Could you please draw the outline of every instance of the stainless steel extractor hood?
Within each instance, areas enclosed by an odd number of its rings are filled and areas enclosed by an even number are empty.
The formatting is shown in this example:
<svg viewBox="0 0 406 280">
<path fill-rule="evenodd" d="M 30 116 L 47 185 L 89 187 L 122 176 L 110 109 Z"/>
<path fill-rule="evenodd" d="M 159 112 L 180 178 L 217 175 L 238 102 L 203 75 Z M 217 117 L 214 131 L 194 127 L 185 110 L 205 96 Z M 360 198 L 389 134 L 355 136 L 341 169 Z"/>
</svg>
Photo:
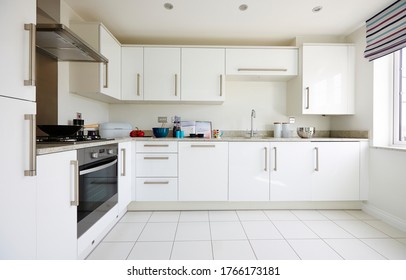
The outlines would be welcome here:
<svg viewBox="0 0 406 280">
<path fill-rule="evenodd" d="M 59 61 L 95 62 L 100 62 L 107 63 L 108 59 L 98 52 L 82 39 L 63 24 L 37 24 L 36 30 L 36 46 L 41 52 L 50 56 Z"/>
</svg>

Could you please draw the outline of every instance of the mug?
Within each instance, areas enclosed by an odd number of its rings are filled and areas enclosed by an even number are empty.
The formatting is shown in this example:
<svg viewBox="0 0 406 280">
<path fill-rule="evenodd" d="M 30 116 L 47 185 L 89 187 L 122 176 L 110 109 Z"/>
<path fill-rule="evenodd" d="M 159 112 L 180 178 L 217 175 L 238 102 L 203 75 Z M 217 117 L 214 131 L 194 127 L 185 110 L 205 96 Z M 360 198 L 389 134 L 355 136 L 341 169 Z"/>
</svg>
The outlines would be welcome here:
<svg viewBox="0 0 406 280">
<path fill-rule="evenodd" d="M 222 137 L 220 136 L 222 136 L 224 132 L 218 129 L 214 129 L 213 132 L 213 138 L 217 138 L 218 139 Z"/>
</svg>

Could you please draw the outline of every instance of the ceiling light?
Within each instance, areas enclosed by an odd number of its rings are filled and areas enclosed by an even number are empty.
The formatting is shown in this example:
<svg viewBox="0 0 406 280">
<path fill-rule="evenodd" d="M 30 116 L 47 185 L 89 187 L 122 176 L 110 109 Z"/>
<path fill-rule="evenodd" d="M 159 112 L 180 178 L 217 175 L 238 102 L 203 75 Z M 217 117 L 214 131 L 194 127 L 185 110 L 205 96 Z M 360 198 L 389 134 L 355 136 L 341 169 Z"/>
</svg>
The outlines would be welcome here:
<svg viewBox="0 0 406 280">
<path fill-rule="evenodd" d="M 164 8 L 168 10 L 172 10 L 174 6 L 172 5 L 174 4 L 169 3 L 165 3 L 164 6 Z"/>
<path fill-rule="evenodd" d="M 239 6 L 239 10 L 242 11 L 246 11 L 248 9 L 248 5 L 244 4 L 242 4 Z"/>
<path fill-rule="evenodd" d="M 312 11 L 313 13 L 317 13 L 321 11 L 323 8 L 322 6 L 317 6 L 313 8 Z"/>
</svg>

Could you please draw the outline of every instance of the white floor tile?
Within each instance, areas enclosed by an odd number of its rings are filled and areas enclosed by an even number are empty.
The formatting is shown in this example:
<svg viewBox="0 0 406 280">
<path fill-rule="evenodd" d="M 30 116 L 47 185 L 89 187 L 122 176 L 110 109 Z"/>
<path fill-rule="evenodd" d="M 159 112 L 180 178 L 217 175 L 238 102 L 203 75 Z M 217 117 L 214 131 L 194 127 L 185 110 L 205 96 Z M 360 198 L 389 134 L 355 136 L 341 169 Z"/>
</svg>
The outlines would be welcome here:
<svg viewBox="0 0 406 280">
<path fill-rule="evenodd" d="M 248 240 L 238 240 L 234 241 L 212 241 L 214 258 L 216 260 L 255 260 L 256 258 L 252 249 L 248 241 Z"/>
<path fill-rule="evenodd" d="M 242 224 L 244 228 L 245 232 L 248 237 L 248 239 L 283 239 L 282 235 L 279 232 L 273 224 L 272 222 L 268 221 L 243 221 Z"/>
<path fill-rule="evenodd" d="M 388 238 L 388 236 L 382 232 L 369 225 L 363 221 L 356 220 L 352 221 L 346 220 L 347 221 L 340 220 L 342 221 L 335 221 L 335 223 L 357 238 Z"/>
<path fill-rule="evenodd" d="M 386 223 L 379 220 L 371 220 L 367 221 L 367 219 L 365 222 L 375 228 L 394 238 L 406 238 L 406 232 L 400 230 Z"/>
<path fill-rule="evenodd" d="M 242 240 L 247 239 L 247 237 L 240 222 L 210 222 L 210 224 L 212 240 Z"/>
<path fill-rule="evenodd" d="M 257 210 L 240 210 L 236 212 L 238 216 L 241 221 L 265 221 L 269 220 L 267 216 L 265 215 L 263 211 Z"/>
<path fill-rule="evenodd" d="M 303 221 L 310 229 L 320 237 L 323 238 L 354 238 L 354 236 L 350 234 L 342 228 L 331 221 Z"/>
<path fill-rule="evenodd" d="M 95 249 L 87 258 L 89 260 L 126 260 L 126 259 L 134 245 L 134 242 L 101 242 Z"/>
<path fill-rule="evenodd" d="M 209 211 L 209 217 L 210 221 L 239 221 L 239 219 L 235 211 Z"/>
<path fill-rule="evenodd" d="M 342 260 L 342 258 L 330 247 L 322 240 L 319 239 L 315 240 L 290 240 L 288 241 L 293 248 L 302 260 Z"/>
<path fill-rule="evenodd" d="M 174 244 L 172 253 L 171 258 L 173 260 L 212 260 L 213 258 L 211 241 L 176 241 Z"/>
<path fill-rule="evenodd" d="M 358 219 L 345 211 L 343 210 L 319 210 L 320 213 L 328 218 L 328 219 L 333 220 L 353 220 Z"/>
<path fill-rule="evenodd" d="M 270 220 L 275 221 L 279 220 L 284 221 L 284 220 L 286 221 L 299 220 L 297 216 L 294 215 L 291 211 L 287 210 L 265 210 L 264 212 L 268 217 Z"/>
<path fill-rule="evenodd" d="M 361 239 L 361 242 L 362 241 L 382 255 L 388 259 L 393 260 L 406 260 L 406 245 L 394 239 Z"/>
<path fill-rule="evenodd" d="M 148 223 L 139 238 L 139 241 L 174 241 L 175 234 L 177 226 L 177 223 Z"/>
<path fill-rule="evenodd" d="M 386 258 L 379 254 L 361 241 L 357 239 L 325 239 L 324 241 L 328 244 L 342 257 L 347 260 L 381 260 Z"/>
<path fill-rule="evenodd" d="M 380 220 L 372 216 L 361 210 L 346 210 L 345 212 L 357 218 L 357 219 L 364 220 Z"/>
<path fill-rule="evenodd" d="M 149 221 L 150 222 L 178 222 L 180 214 L 180 212 L 178 211 L 156 211 L 158 212 L 153 212 Z"/>
<path fill-rule="evenodd" d="M 152 214 L 152 212 L 143 212 L 133 211 L 129 211 L 124 215 L 120 221 L 121 222 L 147 222 L 151 216 Z"/>
<path fill-rule="evenodd" d="M 328 220 L 328 218 L 323 215 L 316 210 L 291 210 L 291 212 L 295 215 L 301 220 Z"/>
<path fill-rule="evenodd" d="M 209 222 L 185 222 L 183 223 L 179 223 L 178 226 L 175 239 L 177 241 L 188 241 L 195 240 L 193 241 L 206 240 L 211 240 L 211 238 L 210 227 Z"/>
<path fill-rule="evenodd" d="M 257 258 L 260 260 L 298 260 L 299 258 L 291 247 L 286 240 L 249 240 L 253 248 Z"/>
<path fill-rule="evenodd" d="M 302 221 L 273 221 L 274 224 L 283 236 L 284 238 L 289 239 L 315 239 L 319 238 L 316 234 L 311 231 Z"/>
<path fill-rule="evenodd" d="M 136 242 L 131 252 L 127 259 L 130 260 L 169 260 L 173 244 L 173 242 Z"/>
<path fill-rule="evenodd" d="M 104 241 L 137 241 L 142 231 L 145 226 L 145 223 L 117 223 L 104 239 Z"/>
<path fill-rule="evenodd" d="M 204 222 L 209 221 L 209 216 L 208 211 L 182 211 L 180 215 L 179 222 L 196 222 L 200 221 Z"/>
</svg>

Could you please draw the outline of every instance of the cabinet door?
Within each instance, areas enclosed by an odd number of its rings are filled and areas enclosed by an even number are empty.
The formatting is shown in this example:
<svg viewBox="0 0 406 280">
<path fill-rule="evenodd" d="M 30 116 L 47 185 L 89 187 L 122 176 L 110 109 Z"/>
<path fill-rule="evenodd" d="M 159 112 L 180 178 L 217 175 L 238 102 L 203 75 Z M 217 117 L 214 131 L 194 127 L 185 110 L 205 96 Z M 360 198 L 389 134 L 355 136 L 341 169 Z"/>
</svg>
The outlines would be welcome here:
<svg viewBox="0 0 406 280">
<path fill-rule="evenodd" d="M 24 176 L 24 171 L 29 169 L 30 139 L 31 139 L 29 123 L 24 117 L 25 114 L 35 114 L 36 107 L 34 102 L 24 101 L 0 96 L 0 125 L 3 136 L 12 131 L 12 139 L 8 137 L 0 137 L 0 143 L 3 148 L 0 160 L 0 168 L 1 172 L 0 181 L 0 196 L 2 199 L 0 206 L 0 219 L 1 223 L 0 236 L 0 259 L 35 259 L 36 255 L 36 189 L 37 177 L 30 177 Z M 14 3 L 12 0 L 8 3 Z"/>
<path fill-rule="evenodd" d="M 184 201 L 226 201 L 228 197 L 228 143 L 222 142 L 211 143 L 197 142 L 185 142 L 179 144 L 179 200 Z"/>
<path fill-rule="evenodd" d="M 303 48 L 303 101 L 302 108 L 304 114 L 350 114 L 354 113 L 353 103 L 354 95 L 354 84 L 353 80 L 354 70 L 353 47 L 346 45 L 339 46 L 337 45 L 326 45 L 322 46 L 306 45 Z"/>
<path fill-rule="evenodd" d="M 153 101 L 173 101 L 180 100 L 181 93 L 180 86 L 180 48 L 144 48 L 144 100 Z"/>
<path fill-rule="evenodd" d="M 75 199 L 75 193 L 77 189 L 75 176 L 79 176 L 77 166 L 77 155 L 76 151 L 67 151 L 69 152 L 56 153 L 38 156 L 38 167 L 37 218 L 37 254 L 38 259 L 77 259 L 77 206 L 71 204 Z"/>
<path fill-rule="evenodd" d="M 30 37 L 30 31 L 24 30 L 24 24 L 36 24 L 36 0 L 6 0 L 1 2 L 0 17 L 0 23 L 2 27 L 0 30 L 0 35 L 2 39 L 1 45 L 0 60 L 2 65 L 0 68 L 0 95 L 26 100 L 36 101 L 35 90 L 35 84 L 25 86 L 25 80 L 30 80 L 30 57 L 29 55 L 31 45 L 34 49 L 35 54 L 35 42 L 31 42 Z M 33 69 L 32 75 L 32 79 L 35 80 L 35 69 Z M 35 55 L 31 59 L 35 59 Z"/>
<path fill-rule="evenodd" d="M 314 171 L 312 177 L 312 185 L 313 201 L 324 201 L 333 200 L 337 201 L 344 200 L 359 200 L 359 186 L 360 154 L 360 149 L 359 142 L 313 142 L 314 164 Z"/>
<path fill-rule="evenodd" d="M 177 193 L 178 185 L 178 178 L 136 178 L 136 201 L 177 201 L 178 191 Z"/>
<path fill-rule="evenodd" d="M 132 142 L 125 142 L 123 143 L 119 143 L 119 148 L 118 179 L 118 202 L 119 208 L 118 210 L 120 214 L 126 211 L 128 205 L 131 201 L 132 185 L 132 173 L 133 175 L 132 168 L 133 168 L 131 164 L 132 162 L 131 158 L 134 151 L 132 149 Z"/>
<path fill-rule="evenodd" d="M 269 186 L 270 188 L 269 172 L 270 168 L 269 163 L 269 144 L 264 142 L 254 143 L 256 142 L 244 142 L 240 143 L 234 142 L 229 142 L 229 200 L 234 201 L 269 201 Z"/>
<path fill-rule="evenodd" d="M 306 142 L 272 142 L 271 145 L 270 155 L 271 161 L 271 188 L 270 201 L 311 201 L 312 197 L 312 191 L 311 184 L 313 168 L 313 155 L 311 145 Z"/>
<path fill-rule="evenodd" d="M 143 47 L 133 47 L 125 46 L 122 47 L 121 74 L 121 89 L 122 93 L 121 100 L 144 100 L 143 91 Z"/>
<path fill-rule="evenodd" d="M 181 72 L 182 70 L 181 89 L 182 94 L 180 99 L 183 101 L 224 101 L 225 99 L 224 77 L 225 71 L 225 49 L 205 48 L 182 48 L 182 63 Z"/>
</svg>

